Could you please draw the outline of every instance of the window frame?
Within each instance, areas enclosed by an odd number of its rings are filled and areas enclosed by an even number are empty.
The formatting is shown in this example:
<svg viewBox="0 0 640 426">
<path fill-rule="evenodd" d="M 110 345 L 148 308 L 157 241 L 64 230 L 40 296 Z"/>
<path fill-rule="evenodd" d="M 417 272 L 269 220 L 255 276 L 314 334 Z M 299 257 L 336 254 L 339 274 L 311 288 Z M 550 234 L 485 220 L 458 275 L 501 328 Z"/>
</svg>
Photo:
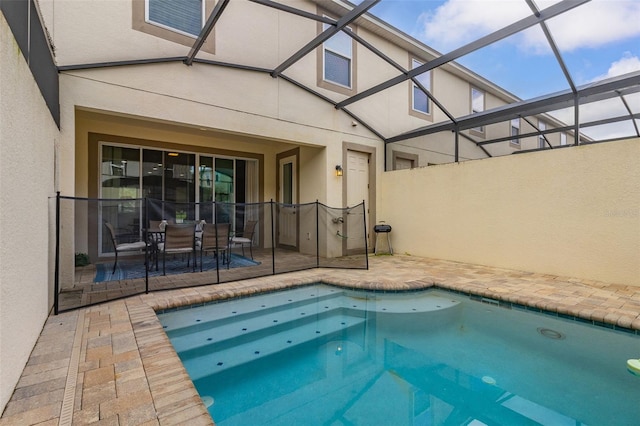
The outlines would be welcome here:
<svg viewBox="0 0 640 426">
<path fill-rule="evenodd" d="M 198 34 L 193 34 L 160 22 L 153 21 L 150 17 L 150 5 L 151 0 L 144 0 L 145 6 L 145 22 L 152 25 L 156 25 L 160 27 L 192 38 L 195 40 L 198 36 L 206 21 L 205 0 L 200 0 L 201 10 L 201 15 L 202 17 L 200 25 L 200 31 L 198 31 Z"/>
<path fill-rule="evenodd" d="M 568 136 L 566 132 L 561 132 L 560 135 L 560 146 L 566 146 L 568 143 Z"/>
<path fill-rule="evenodd" d="M 519 138 L 520 132 L 521 121 L 520 117 L 515 119 L 511 119 L 510 122 L 510 136 L 518 136 L 513 139 L 510 140 L 510 144 L 514 146 L 520 147 L 521 146 L 520 137 Z M 515 134 L 514 132 L 515 129 Z"/>
<path fill-rule="evenodd" d="M 147 9 L 148 0 L 132 0 L 132 29 L 150 35 L 175 43 L 190 47 L 192 47 L 198 37 L 176 29 L 172 29 L 165 25 L 158 23 L 147 21 Z M 215 54 L 215 27 L 206 39 L 201 48 L 201 52 Z M 203 26 L 215 7 L 215 0 L 202 0 L 204 9 L 203 20 Z"/>
<path fill-rule="evenodd" d="M 350 86 L 346 86 L 340 83 L 325 79 L 325 43 L 323 43 L 316 49 L 317 53 L 317 86 L 326 89 L 349 96 L 354 96 L 357 92 L 357 42 L 345 33 L 343 34 L 351 40 L 351 58 L 346 58 L 350 60 L 349 72 Z M 336 18 L 332 16 L 322 9 L 318 8 L 318 15 L 330 18 L 335 20 Z M 326 24 L 322 22 L 317 22 L 317 33 L 321 34 L 324 30 Z M 333 54 L 342 57 L 346 57 L 341 53 L 329 48 L 327 50 Z M 357 34 L 357 27 L 352 24 L 346 27 L 352 31 Z"/>
<path fill-rule="evenodd" d="M 419 167 L 419 155 L 417 154 L 400 151 L 392 150 L 392 170 L 403 170 L 397 168 L 397 163 L 398 159 L 411 161 L 411 169 Z"/>
<path fill-rule="evenodd" d="M 471 85 L 469 93 L 470 99 L 470 110 L 471 114 L 474 114 L 484 112 L 486 109 L 486 91 L 480 89 L 475 86 Z M 474 109 L 474 91 L 478 92 L 478 93 L 482 94 L 482 109 L 478 110 Z M 474 134 L 481 137 L 485 137 L 485 126 L 478 126 L 480 127 L 471 128 L 470 133 Z"/>
<path fill-rule="evenodd" d="M 546 147 L 547 142 L 544 134 L 539 134 L 538 137 L 538 148 L 543 149 Z M 538 122 L 538 129 L 539 131 L 543 131 L 547 130 L 547 123 L 544 121 L 539 119 Z"/>
<path fill-rule="evenodd" d="M 431 99 L 425 94 L 427 98 L 427 112 L 415 108 L 415 90 L 420 90 L 416 84 L 411 80 L 409 80 L 409 115 L 426 120 L 433 121 L 433 107 Z M 427 62 L 420 59 L 412 55 L 409 55 L 409 68 L 412 69 L 422 65 Z M 429 92 L 433 93 L 433 70 L 430 70 L 420 75 L 423 76 L 428 72 L 429 83 L 427 89 Z M 414 62 L 419 64 L 414 68 Z"/>
</svg>

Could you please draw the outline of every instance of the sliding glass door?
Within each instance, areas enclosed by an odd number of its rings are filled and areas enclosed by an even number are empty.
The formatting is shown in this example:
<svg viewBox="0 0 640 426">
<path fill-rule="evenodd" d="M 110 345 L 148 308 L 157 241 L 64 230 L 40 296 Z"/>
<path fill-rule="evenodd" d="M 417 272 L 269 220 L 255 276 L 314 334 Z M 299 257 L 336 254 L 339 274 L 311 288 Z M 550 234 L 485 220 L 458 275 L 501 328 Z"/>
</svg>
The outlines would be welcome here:
<svg viewBox="0 0 640 426">
<path fill-rule="evenodd" d="M 143 159 L 142 166 L 142 194 L 150 199 L 163 201 L 160 203 L 155 203 L 150 207 L 149 220 L 160 220 L 165 219 L 180 222 L 196 220 L 196 212 L 193 204 L 196 200 L 195 191 L 196 186 L 195 173 L 195 154 L 166 151 L 143 149 L 142 154 Z"/>
<path fill-rule="evenodd" d="M 99 226 L 99 244 L 101 253 L 110 252 L 114 250 L 108 230 L 103 224 L 108 223 L 113 227 L 120 242 L 126 242 L 138 239 L 139 233 L 141 216 L 140 203 L 133 200 L 140 197 L 140 166 L 139 149 L 116 146 L 102 146 L 100 168 L 101 198 L 118 200 L 116 201 L 104 201 L 100 203 L 99 212 L 100 219 Z M 119 201 L 130 199 L 133 201 Z"/>
<path fill-rule="evenodd" d="M 208 223 L 231 223 L 233 228 L 238 231 L 243 228 L 246 219 L 244 209 L 234 209 L 233 203 L 249 203 L 258 201 L 258 172 L 257 161 L 244 159 L 221 157 L 203 154 L 105 144 L 101 145 L 101 178 L 100 197 L 117 199 L 132 198 L 147 198 L 151 200 L 148 216 L 149 220 L 165 220 L 177 222 L 204 220 Z M 121 211 L 112 211 L 104 206 L 102 213 L 103 221 L 112 221 L 131 229 L 133 234 L 138 233 L 145 216 L 139 208 L 123 216 Z M 218 203 L 214 212 L 213 201 Z M 104 243 L 102 252 L 107 248 Z"/>
<path fill-rule="evenodd" d="M 218 204 L 216 206 L 216 223 L 229 223 L 233 225 L 233 219 L 234 215 L 233 208 L 234 207 L 231 203 L 235 203 L 234 159 L 216 158 L 215 161 L 215 200 Z"/>
<path fill-rule="evenodd" d="M 191 154 L 174 152 L 164 152 L 165 165 L 164 172 L 163 201 L 165 201 L 165 219 L 174 219 L 176 223 L 196 220 L 195 204 L 196 200 L 195 193 L 195 154 Z"/>
<path fill-rule="evenodd" d="M 214 211 L 212 202 L 215 200 L 216 180 L 213 157 L 201 155 L 199 158 L 199 165 L 198 169 L 199 177 L 199 219 L 204 220 L 208 223 L 214 223 Z"/>
</svg>

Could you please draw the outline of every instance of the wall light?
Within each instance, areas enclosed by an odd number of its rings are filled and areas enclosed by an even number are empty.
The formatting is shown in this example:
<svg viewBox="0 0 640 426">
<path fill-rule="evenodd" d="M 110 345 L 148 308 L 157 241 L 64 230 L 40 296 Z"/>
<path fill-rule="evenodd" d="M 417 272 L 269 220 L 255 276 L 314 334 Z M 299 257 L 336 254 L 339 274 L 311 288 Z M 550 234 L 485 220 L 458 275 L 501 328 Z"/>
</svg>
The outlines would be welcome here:
<svg viewBox="0 0 640 426">
<path fill-rule="evenodd" d="M 337 165 L 335 166 L 336 176 L 343 176 L 343 170 L 341 165 Z"/>
</svg>

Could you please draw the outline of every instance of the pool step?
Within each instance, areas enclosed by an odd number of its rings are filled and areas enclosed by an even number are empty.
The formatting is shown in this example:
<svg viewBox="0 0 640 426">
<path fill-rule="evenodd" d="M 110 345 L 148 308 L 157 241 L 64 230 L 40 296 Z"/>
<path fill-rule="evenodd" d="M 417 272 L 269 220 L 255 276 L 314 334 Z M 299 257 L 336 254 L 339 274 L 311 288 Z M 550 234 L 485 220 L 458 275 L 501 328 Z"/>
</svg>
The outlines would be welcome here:
<svg viewBox="0 0 640 426">
<path fill-rule="evenodd" d="M 214 328 L 198 331 L 188 335 L 183 335 L 176 338 L 171 337 L 173 346 L 183 359 L 188 359 L 195 356 L 202 356 L 215 351 L 219 351 L 259 339 L 268 334 L 275 334 L 293 330 L 307 324 L 317 322 L 336 315 L 346 315 L 348 311 L 342 308 L 330 308 L 327 303 L 325 312 L 313 313 L 308 313 L 308 307 L 299 307 L 293 311 L 270 312 L 265 315 L 258 317 L 246 318 L 235 323 L 219 325 Z M 357 311 L 350 314 L 354 317 L 363 317 L 364 315 Z"/>
<path fill-rule="evenodd" d="M 247 320 L 299 307 L 308 307 L 299 312 L 309 313 L 322 311 L 326 305 L 324 302 L 339 298 L 343 295 L 343 290 L 332 288 L 323 288 L 309 287 L 294 290 L 286 293 L 271 293 L 242 299 L 232 300 L 217 304 L 197 307 L 186 310 L 173 311 L 161 314 L 161 321 L 166 333 L 172 340 L 201 331 Z M 323 307 L 314 309 L 314 305 Z"/>
<path fill-rule="evenodd" d="M 277 332 L 269 327 L 260 333 L 253 333 L 253 339 L 231 346 L 219 349 L 215 343 L 203 346 L 198 350 L 192 350 L 187 353 L 179 351 L 183 364 L 194 381 L 206 376 L 220 372 L 300 345 L 319 339 L 325 339 L 333 335 L 346 333 L 355 327 L 364 326 L 365 318 L 350 315 L 343 310 L 334 310 L 327 315 L 319 316 L 313 321 L 301 320 L 291 321 L 286 329 L 282 329 Z"/>
</svg>

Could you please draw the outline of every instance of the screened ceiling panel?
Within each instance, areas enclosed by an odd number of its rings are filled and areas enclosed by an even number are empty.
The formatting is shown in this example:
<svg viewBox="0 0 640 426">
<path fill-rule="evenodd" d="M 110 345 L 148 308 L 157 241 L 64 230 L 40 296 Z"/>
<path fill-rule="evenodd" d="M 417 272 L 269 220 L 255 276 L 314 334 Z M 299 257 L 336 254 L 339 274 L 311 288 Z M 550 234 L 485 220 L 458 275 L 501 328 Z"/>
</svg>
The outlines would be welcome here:
<svg viewBox="0 0 640 426">
<path fill-rule="evenodd" d="M 520 99 L 530 99 L 547 94 L 571 88 L 566 79 L 560 66 L 554 57 L 546 57 L 542 55 L 532 55 L 525 51 L 521 43 L 523 38 L 522 34 L 515 34 L 505 39 L 464 56 L 455 61 L 472 70 L 478 70 L 483 77 L 498 85 Z M 544 37 L 543 33 L 539 26 L 523 31 L 527 33 L 539 33 Z"/>
<path fill-rule="evenodd" d="M 629 113 L 621 99 L 618 97 L 609 99 L 598 102 L 581 105 L 579 109 L 580 119 L 581 122 L 588 122 L 605 119 L 628 115 Z"/>
<path fill-rule="evenodd" d="M 585 135 L 594 140 L 626 138 L 635 137 L 639 137 L 633 123 L 633 120 L 627 120 L 627 121 L 605 124 L 597 126 L 581 127 L 580 132 Z"/>
<path fill-rule="evenodd" d="M 488 126 L 509 132 L 508 120 L 547 113 L 550 121 L 561 120 L 555 126 L 575 126 L 576 106 L 580 104 L 578 117 L 581 127 L 593 140 L 605 140 L 638 133 L 632 115 L 640 112 L 640 0 L 503 0 L 497 1 L 441 0 L 358 0 L 353 3 L 342 0 L 311 0 L 334 15 L 335 20 L 315 14 L 316 8 L 305 3 L 292 1 L 253 0 L 241 3 L 219 0 L 213 13 L 209 16 L 192 48 L 185 51 L 185 57 L 146 59 L 60 66 L 59 71 L 124 65 L 179 61 L 229 67 L 255 72 L 268 73 L 316 96 L 327 104 L 327 108 L 337 108 L 370 130 L 387 144 L 445 132 L 472 130 Z M 249 32 L 241 34 L 232 40 L 225 39 L 225 16 L 240 7 L 262 8 L 266 16 L 272 16 L 276 9 L 297 30 L 293 35 L 299 47 L 283 53 L 278 46 L 263 46 L 264 41 L 250 38 Z M 308 65 L 324 42 L 333 78 L 345 87 L 353 83 L 344 71 L 350 56 L 354 56 L 352 40 L 356 41 L 358 54 L 376 55 L 380 65 L 358 75 L 356 93 L 349 95 L 318 88 L 316 75 L 302 75 L 303 70 L 314 69 Z M 504 105 L 486 96 L 483 107 L 470 111 L 450 100 L 450 93 L 442 93 L 419 71 L 428 71 L 436 77 L 442 68 L 469 81 L 479 89 L 497 93 Z M 237 50 L 244 46 L 265 52 L 278 51 L 280 55 L 268 69 L 263 63 L 232 63 L 198 58 L 200 46 L 215 25 L 217 42 L 220 52 Z M 408 119 L 403 123 L 384 124 L 362 106 L 372 99 L 385 99 L 395 108 L 410 109 L 408 104 L 395 98 L 405 99 L 412 92 L 420 102 L 417 108 L 430 110 L 432 117 L 428 120 Z M 425 62 L 415 68 L 406 60 L 391 59 L 384 54 L 384 47 L 351 31 L 351 26 L 361 26 L 380 36 L 392 38 L 410 51 L 423 50 Z M 317 34 L 318 22 L 323 22 L 324 32 Z"/>
</svg>

